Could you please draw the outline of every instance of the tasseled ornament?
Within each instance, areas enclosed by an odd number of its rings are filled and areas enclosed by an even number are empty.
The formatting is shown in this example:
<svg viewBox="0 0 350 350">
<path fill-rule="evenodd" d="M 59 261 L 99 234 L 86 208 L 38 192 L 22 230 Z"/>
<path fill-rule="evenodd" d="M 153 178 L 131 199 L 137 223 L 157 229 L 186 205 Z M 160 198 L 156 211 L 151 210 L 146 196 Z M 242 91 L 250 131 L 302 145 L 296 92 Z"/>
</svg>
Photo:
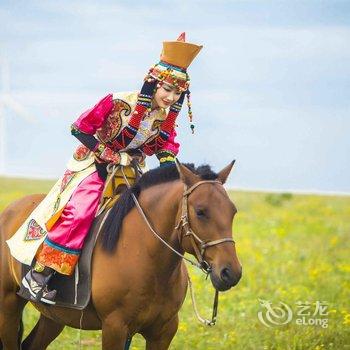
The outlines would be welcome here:
<svg viewBox="0 0 350 350">
<path fill-rule="evenodd" d="M 188 89 L 186 94 L 187 100 L 188 113 L 190 124 L 190 128 L 193 135 L 194 133 L 194 129 L 195 127 L 193 123 L 192 122 L 193 116 L 191 107 L 190 92 Z"/>
</svg>

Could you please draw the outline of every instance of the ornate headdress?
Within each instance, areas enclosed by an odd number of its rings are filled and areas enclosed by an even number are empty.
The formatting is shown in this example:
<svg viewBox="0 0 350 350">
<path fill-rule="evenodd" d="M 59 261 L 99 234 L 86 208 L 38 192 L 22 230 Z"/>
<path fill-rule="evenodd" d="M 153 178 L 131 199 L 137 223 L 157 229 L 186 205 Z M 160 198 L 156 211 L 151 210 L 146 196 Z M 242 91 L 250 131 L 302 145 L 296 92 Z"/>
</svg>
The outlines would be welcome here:
<svg viewBox="0 0 350 350">
<path fill-rule="evenodd" d="M 150 70 L 146 79 L 154 78 L 161 82 L 165 82 L 177 88 L 183 92 L 188 90 L 190 78 L 187 72 L 187 69 L 202 48 L 201 46 L 185 42 L 185 33 L 182 33 L 176 41 L 169 41 L 163 42 L 163 49 L 160 58 L 160 62 L 153 66 Z"/>
<path fill-rule="evenodd" d="M 136 134 L 142 119 L 147 110 L 151 109 L 152 100 L 154 93 L 159 86 L 164 83 L 171 85 L 178 89 L 182 92 L 181 96 L 177 102 L 171 106 L 167 117 L 160 127 L 160 134 L 149 147 L 156 148 L 161 148 L 162 144 L 167 140 L 182 106 L 186 94 L 187 98 L 188 113 L 191 124 L 190 126 L 193 133 L 194 127 L 192 123 L 192 115 L 190 97 L 189 84 L 190 78 L 186 70 L 202 48 L 202 46 L 185 42 L 185 33 L 182 33 L 176 41 L 169 41 L 163 42 L 163 49 L 160 57 L 160 61 L 150 69 L 144 80 L 144 83 L 139 94 L 136 106 L 127 126 L 124 129 L 117 137 L 117 142 L 124 148 L 128 145 Z"/>
<path fill-rule="evenodd" d="M 176 41 L 169 41 L 163 42 L 163 49 L 160 57 L 160 61 L 150 69 L 145 79 L 150 82 L 154 79 L 161 83 L 166 83 L 176 88 L 182 92 L 182 95 L 178 102 L 171 107 L 169 114 L 173 111 L 176 115 L 174 116 L 169 116 L 171 121 L 176 118 L 181 109 L 185 94 L 187 97 L 188 112 L 192 134 L 194 131 L 194 126 L 192 123 L 192 112 L 191 107 L 189 86 L 190 82 L 190 78 L 187 72 L 187 69 L 200 51 L 203 46 L 185 42 L 185 32 L 182 32 Z"/>
</svg>

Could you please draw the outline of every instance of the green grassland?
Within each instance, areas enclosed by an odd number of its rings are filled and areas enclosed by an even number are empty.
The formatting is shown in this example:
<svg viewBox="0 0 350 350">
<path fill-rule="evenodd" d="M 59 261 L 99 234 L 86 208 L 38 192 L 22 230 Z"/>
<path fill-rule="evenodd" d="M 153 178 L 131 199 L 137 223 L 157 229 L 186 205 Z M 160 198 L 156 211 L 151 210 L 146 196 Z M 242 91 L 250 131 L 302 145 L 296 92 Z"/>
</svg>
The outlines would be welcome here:
<svg viewBox="0 0 350 350">
<path fill-rule="evenodd" d="M 208 328 L 198 323 L 192 310 L 189 294 L 180 313 L 180 323 L 178 332 L 171 345 L 171 349 L 238 349 L 243 350 L 262 349 L 350 349 L 350 307 L 349 302 L 350 280 L 349 244 L 350 222 L 350 197 L 256 193 L 233 191 L 229 194 L 239 210 L 234 222 L 233 229 L 239 257 L 243 266 L 243 276 L 241 282 L 233 289 L 220 295 L 218 321 L 216 327 Z M 0 211 L 13 200 L 30 193 L 47 192 L 53 182 L 47 181 L 0 178 Z M 82 331 L 66 328 L 49 349 L 77 349 L 80 338 L 82 349 L 101 349 L 101 333 L 96 331 Z M 293 312 L 293 319 L 286 324 L 267 327 L 258 320 L 258 312 L 264 310 L 260 304 L 259 299 L 271 301 L 273 306 L 279 306 L 279 301 L 287 304 Z M 209 317 L 211 310 L 213 291 L 211 284 L 198 272 L 190 268 L 200 312 Z M 300 325 L 295 322 L 301 310 L 297 302 L 310 303 L 311 316 L 306 316 L 306 322 L 313 318 L 328 319 L 328 327 L 324 328 L 319 325 Z M 33 307 L 27 306 L 24 316 L 26 333 L 33 327 L 38 316 Z M 132 343 L 132 349 L 144 349 L 144 341 L 141 336 L 135 336 Z M 327 315 L 321 315 L 316 306 L 317 302 L 327 303 Z"/>
</svg>

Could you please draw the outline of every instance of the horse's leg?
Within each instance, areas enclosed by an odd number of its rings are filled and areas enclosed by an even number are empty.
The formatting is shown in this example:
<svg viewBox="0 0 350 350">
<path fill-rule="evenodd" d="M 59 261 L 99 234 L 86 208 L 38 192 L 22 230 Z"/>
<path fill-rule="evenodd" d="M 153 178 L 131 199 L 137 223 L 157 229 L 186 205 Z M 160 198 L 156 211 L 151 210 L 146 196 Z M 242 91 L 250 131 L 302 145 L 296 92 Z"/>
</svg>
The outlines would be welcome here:
<svg viewBox="0 0 350 350">
<path fill-rule="evenodd" d="M 128 337 L 128 331 L 126 325 L 120 316 L 116 313 L 112 313 L 103 320 L 102 325 L 102 350 L 124 350 Z"/>
<path fill-rule="evenodd" d="M 27 337 L 22 344 L 22 350 L 45 350 L 50 343 L 60 334 L 65 326 L 57 323 L 41 314 L 39 319 L 37 323 L 31 332 Z"/>
<path fill-rule="evenodd" d="M 18 297 L 14 292 L 5 292 L 0 298 L 0 337 L 3 350 L 12 349 L 19 349 L 22 335 L 23 331 L 22 314 L 24 307 L 27 301 Z"/>
<path fill-rule="evenodd" d="M 165 350 L 169 348 L 171 342 L 177 331 L 178 327 L 178 315 L 176 314 L 173 318 L 161 327 L 152 328 L 146 332 L 142 332 L 142 334 L 146 340 L 146 350 Z"/>
</svg>

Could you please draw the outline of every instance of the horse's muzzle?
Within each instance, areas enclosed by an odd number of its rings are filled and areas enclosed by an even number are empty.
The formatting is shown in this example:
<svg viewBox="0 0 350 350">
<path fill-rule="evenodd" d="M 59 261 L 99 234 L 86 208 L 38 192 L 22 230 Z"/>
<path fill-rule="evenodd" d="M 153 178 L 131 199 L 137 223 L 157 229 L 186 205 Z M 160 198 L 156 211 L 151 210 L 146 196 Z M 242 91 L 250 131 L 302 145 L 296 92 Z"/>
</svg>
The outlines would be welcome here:
<svg viewBox="0 0 350 350">
<path fill-rule="evenodd" d="M 213 285 L 217 290 L 221 291 L 225 291 L 231 288 L 237 284 L 241 278 L 242 274 L 242 269 L 241 265 L 238 271 L 234 271 L 230 265 L 227 266 L 222 268 L 218 271 L 215 269 L 210 273 L 210 277 Z"/>
</svg>

